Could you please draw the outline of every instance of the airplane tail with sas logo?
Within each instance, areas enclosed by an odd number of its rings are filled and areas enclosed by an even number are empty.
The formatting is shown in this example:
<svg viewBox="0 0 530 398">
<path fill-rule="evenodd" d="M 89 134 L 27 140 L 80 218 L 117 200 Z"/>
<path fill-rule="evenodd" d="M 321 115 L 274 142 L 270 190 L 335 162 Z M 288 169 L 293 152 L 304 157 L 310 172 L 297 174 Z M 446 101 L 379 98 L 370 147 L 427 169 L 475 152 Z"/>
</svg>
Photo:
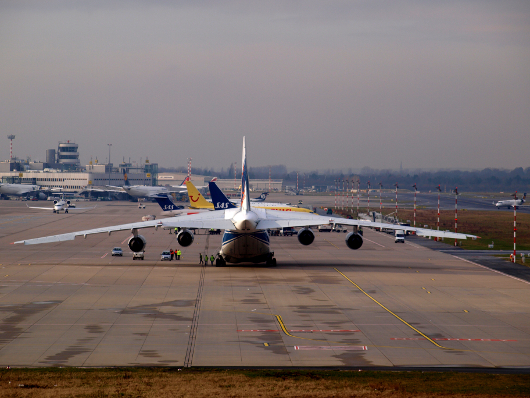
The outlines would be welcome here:
<svg viewBox="0 0 530 398">
<path fill-rule="evenodd" d="M 183 209 L 185 207 L 176 205 L 171 201 L 167 195 L 157 195 L 159 196 L 154 196 L 154 198 L 158 204 L 159 204 L 163 211 L 170 211 Z"/>
<path fill-rule="evenodd" d="M 236 208 L 237 206 L 230 202 L 226 196 L 219 188 L 215 182 L 209 182 L 209 188 L 212 200 L 213 205 L 215 210 L 222 210 L 232 208 Z"/>
<path fill-rule="evenodd" d="M 192 183 L 190 181 L 186 181 L 185 184 L 188 192 L 188 196 L 190 200 L 190 208 L 201 209 L 199 208 L 206 209 L 212 209 L 214 208 L 213 204 L 208 202 Z"/>
</svg>

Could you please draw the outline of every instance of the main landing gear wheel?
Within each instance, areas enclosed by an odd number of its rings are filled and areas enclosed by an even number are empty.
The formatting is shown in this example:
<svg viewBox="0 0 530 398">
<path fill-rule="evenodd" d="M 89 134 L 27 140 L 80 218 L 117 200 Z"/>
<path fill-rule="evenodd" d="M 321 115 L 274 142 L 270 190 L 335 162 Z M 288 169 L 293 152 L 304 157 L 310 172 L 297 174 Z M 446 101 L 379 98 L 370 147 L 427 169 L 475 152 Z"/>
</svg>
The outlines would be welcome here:
<svg viewBox="0 0 530 398">
<path fill-rule="evenodd" d="M 226 266 L 226 262 L 222 257 L 218 257 L 216 260 L 215 265 L 217 267 L 222 267 Z"/>
<path fill-rule="evenodd" d="M 67 208 L 65 211 L 65 214 L 69 213 L 68 212 Z"/>
<path fill-rule="evenodd" d="M 269 266 L 275 267 L 277 264 L 276 259 L 273 257 L 272 257 L 267 260 L 266 265 Z"/>
</svg>

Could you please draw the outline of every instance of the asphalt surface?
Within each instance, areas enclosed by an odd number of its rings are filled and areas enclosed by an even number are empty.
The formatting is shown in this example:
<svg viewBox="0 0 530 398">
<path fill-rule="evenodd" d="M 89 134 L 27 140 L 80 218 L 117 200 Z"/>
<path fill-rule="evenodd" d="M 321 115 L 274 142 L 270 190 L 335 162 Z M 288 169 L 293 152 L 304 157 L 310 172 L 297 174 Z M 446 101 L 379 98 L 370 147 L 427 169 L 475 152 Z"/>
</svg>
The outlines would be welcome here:
<svg viewBox="0 0 530 398">
<path fill-rule="evenodd" d="M 153 229 L 141 231 L 148 241 L 145 261 L 133 261 L 126 244 L 129 233 L 102 234 L 67 242 L 28 246 L 8 244 L 18 240 L 140 220 L 146 214 L 160 214 L 155 205 L 148 203 L 145 211 L 125 202 L 100 203 L 96 209 L 79 214 L 57 215 L 27 209 L 22 202 L 0 201 L 0 366 L 167 366 L 278 367 L 297 368 L 448 369 L 505 372 L 527 372 L 530 368 L 530 285 L 525 278 L 513 277 L 443 251 L 424 247 L 424 238 L 397 245 L 388 234 L 365 230 L 365 242 L 361 249 L 353 251 L 346 247 L 343 233 L 317 233 L 314 244 L 306 248 L 299 244 L 296 237 L 271 237 L 271 244 L 278 261 L 278 267 L 240 265 L 220 268 L 198 265 L 199 252 L 214 253 L 220 246 L 222 236 L 198 234 L 190 247 L 181 249 L 183 253 L 181 261 L 160 261 L 161 251 L 178 247 L 173 234 Z M 111 257 L 110 252 L 114 246 L 124 247 L 125 257 Z"/>
</svg>

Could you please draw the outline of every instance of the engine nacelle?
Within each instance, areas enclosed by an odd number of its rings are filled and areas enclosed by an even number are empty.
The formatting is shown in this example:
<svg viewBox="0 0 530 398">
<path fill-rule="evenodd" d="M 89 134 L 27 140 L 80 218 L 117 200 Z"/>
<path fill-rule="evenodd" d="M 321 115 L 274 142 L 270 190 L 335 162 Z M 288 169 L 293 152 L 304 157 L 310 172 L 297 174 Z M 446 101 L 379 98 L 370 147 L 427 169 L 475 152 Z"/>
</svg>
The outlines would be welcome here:
<svg viewBox="0 0 530 398">
<path fill-rule="evenodd" d="M 134 252 L 140 252 L 144 250 L 146 246 L 146 241 L 144 237 L 138 234 L 135 238 L 134 236 L 129 239 L 128 244 L 129 248 Z"/>
<path fill-rule="evenodd" d="M 194 235 L 192 231 L 185 229 L 179 232 L 177 236 L 177 240 L 179 244 L 183 247 L 187 247 L 191 245 L 193 243 L 194 239 Z"/>
<path fill-rule="evenodd" d="M 308 228 L 304 228 L 300 230 L 299 231 L 297 235 L 298 241 L 303 245 L 307 246 L 313 243 L 315 237 L 313 231 Z"/>
<path fill-rule="evenodd" d="M 59 201 L 55 200 L 53 201 L 54 205 L 58 203 L 58 202 Z"/>
<path fill-rule="evenodd" d="M 70 205 L 71 204 L 69 200 L 66 201 L 67 205 Z"/>
<path fill-rule="evenodd" d="M 363 243 L 363 239 L 361 235 L 357 233 L 351 232 L 346 236 L 345 240 L 347 245 L 350 249 L 355 250 L 359 249 L 362 245 Z"/>
</svg>

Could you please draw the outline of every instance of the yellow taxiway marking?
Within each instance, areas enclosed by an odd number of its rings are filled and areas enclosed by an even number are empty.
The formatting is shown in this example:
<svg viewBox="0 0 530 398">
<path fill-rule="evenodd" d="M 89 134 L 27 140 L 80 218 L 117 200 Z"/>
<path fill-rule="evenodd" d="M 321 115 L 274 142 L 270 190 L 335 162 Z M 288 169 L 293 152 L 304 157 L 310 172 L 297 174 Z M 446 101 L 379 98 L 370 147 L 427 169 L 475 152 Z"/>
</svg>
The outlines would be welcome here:
<svg viewBox="0 0 530 398">
<path fill-rule="evenodd" d="M 453 350 L 453 349 L 445 347 L 439 344 L 435 341 L 430 338 L 419 330 L 407 322 L 389 309 L 379 302 L 369 294 L 366 292 L 358 285 L 350 279 L 343 273 L 334 267 L 335 270 L 364 294 L 382 308 L 399 320 L 413 330 L 418 333 L 427 340 L 436 346 L 436 347 L 444 349 Z"/>
<path fill-rule="evenodd" d="M 326 239 L 323 240 L 327 242 L 336 248 L 340 250 L 341 249 L 334 244 Z"/>
</svg>

